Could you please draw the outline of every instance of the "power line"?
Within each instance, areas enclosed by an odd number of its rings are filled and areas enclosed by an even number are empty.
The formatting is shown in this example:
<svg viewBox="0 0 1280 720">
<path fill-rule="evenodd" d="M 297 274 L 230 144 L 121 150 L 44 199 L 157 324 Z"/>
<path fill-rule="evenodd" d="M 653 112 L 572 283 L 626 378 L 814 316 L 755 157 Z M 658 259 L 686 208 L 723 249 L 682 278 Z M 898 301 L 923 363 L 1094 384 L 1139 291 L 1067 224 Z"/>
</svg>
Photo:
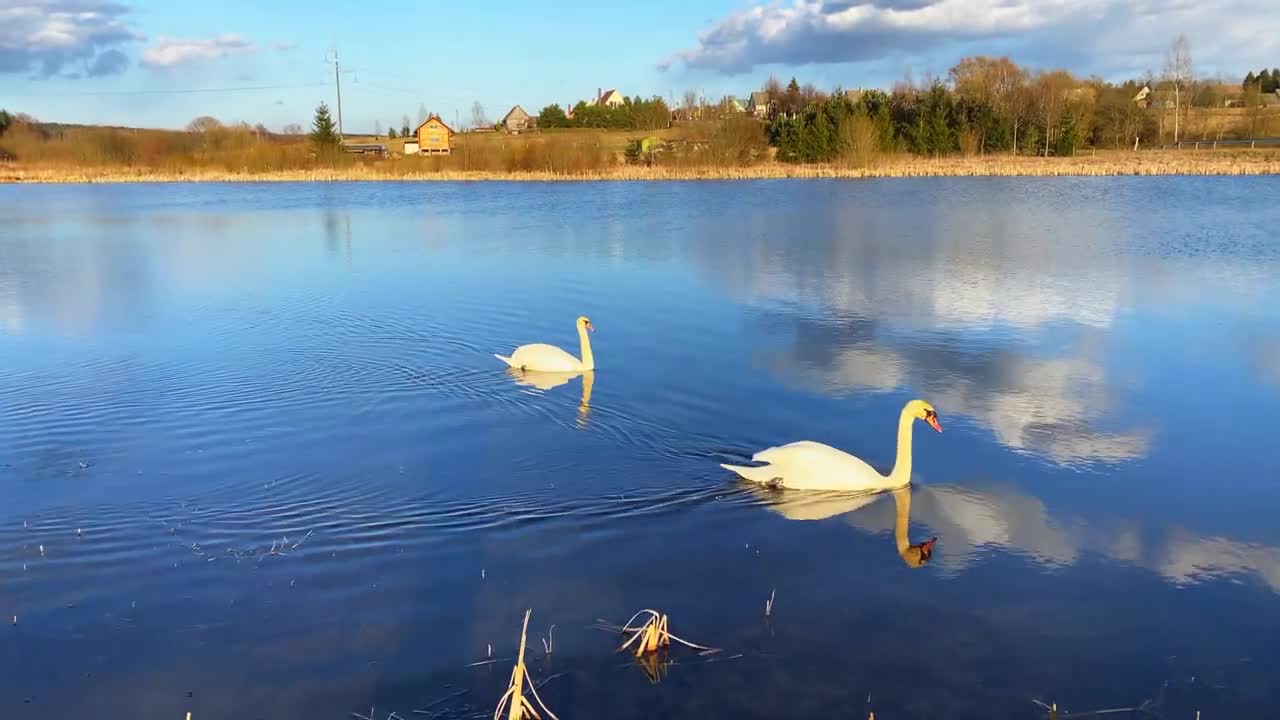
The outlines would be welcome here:
<svg viewBox="0 0 1280 720">
<path fill-rule="evenodd" d="M 85 91 L 69 93 L 4 93 L 4 95 L 14 97 L 69 97 L 102 96 L 170 95 L 179 94 L 222 93 L 312 88 L 319 87 L 326 87 L 328 83 L 312 83 L 297 85 L 272 85 L 214 88 L 164 89 L 141 90 L 101 91 Z"/>
</svg>

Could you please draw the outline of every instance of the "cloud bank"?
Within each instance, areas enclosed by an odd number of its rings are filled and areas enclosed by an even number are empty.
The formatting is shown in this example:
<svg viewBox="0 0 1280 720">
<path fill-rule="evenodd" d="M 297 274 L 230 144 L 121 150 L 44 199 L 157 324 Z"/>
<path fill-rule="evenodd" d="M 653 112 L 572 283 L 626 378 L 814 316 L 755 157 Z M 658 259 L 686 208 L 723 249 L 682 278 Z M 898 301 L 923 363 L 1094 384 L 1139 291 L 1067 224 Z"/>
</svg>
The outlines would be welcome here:
<svg viewBox="0 0 1280 720">
<path fill-rule="evenodd" d="M 153 68 L 170 68 L 176 66 L 252 52 L 256 51 L 256 46 L 248 40 L 237 34 L 223 34 L 209 39 L 199 40 L 188 40 L 165 37 L 161 37 L 143 53 L 141 65 Z"/>
<path fill-rule="evenodd" d="M 1184 31 L 1211 62 L 1219 58 L 1235 63 L 1262 62 L 1280 46 L 1276 38 L 1280 20 L 1270 3 L 1263 0 L 1228 0 L 1218 5 L 1158 2 L 1154 0 L 830 0 L 794 0 L 789 3 L 759 4 L 730 14 L 699 34 L 696 46 L 663 59 L 658 66 L 664 69 L 677 65 L 732 74 L 747 72 L 759 65 L 864 62 L 899 56 L 921 56 L 968 46 L 970 52 L 1009 52 L 1038 64 L 1071 66 L 1087 63 L 1091 69 L 1130 68 L 1158 64 L 1161 51 L 1176 34 Z"/>
<path fill-rule="evenodd" d="M 39 76 L 69 75 L 94 77 L 121 72 L 128 66 L 128 59 L 122 48 L 143 38 L 127 22 L 128 8 L 118 3 L 102 0 L 18 0 L 14 2 L 0 2 L 0 73 L 34 73 Z"/>
</svg>

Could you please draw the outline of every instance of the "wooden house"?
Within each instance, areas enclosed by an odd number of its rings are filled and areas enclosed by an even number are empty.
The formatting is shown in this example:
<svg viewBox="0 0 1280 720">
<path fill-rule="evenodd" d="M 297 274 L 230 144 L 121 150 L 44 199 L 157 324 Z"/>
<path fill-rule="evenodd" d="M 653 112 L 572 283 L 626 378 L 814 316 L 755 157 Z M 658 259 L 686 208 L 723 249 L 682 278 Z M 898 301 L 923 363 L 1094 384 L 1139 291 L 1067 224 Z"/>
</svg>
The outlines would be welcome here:
<svg viewBox="0 0 1280 720">
<path fill-rule="evenodd" d="M 502 120 L 502 124 L 508 132 L 516 133 L 531 129 L 533 122 L 532 118 L 517 104 L 506 114 Z"/>
<path fill-rule="evenodd" d="M 758 118 L 766 118 L 769 116 L 771 109 L 767 93 L 760 91 L 750 92 L 746 109 L 749 113 Z"/>
<path fill-rule="evenodd" d="M 420 154 L 433 155 L 448 155 L 451 151 L 451 139 L 455 132 L 438 116 L 432 114 L 414 131 L 418 141 Z"/>
</svg>

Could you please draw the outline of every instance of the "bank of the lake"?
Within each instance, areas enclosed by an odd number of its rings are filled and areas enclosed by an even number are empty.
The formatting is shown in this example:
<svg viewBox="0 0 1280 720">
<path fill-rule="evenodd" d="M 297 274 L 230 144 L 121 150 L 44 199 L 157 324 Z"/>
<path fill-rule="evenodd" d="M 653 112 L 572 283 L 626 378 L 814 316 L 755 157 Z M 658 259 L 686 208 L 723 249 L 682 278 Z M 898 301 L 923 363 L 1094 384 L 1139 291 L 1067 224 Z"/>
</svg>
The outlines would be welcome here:
<svg viewBox="0 0 1280 720">
<path fill-rule="evenodd" d="M 890 158 L 865 167 L 791 164 L 774 162 L 738 167 L 698 166 L 687 167 L 619 165 L 610 169 L 573 172 L 428 170 L 411 162 L 392 160 L 333 168 L 321 167 L 272 171 L 232 171 L 224 168 L 112 166 L 46 167 L 12 163 L 0 164 L 0 183 L 242 182 L 357 181 L 399 180 L 404 181 L 590 181 L 710 180 L 818 178 L 1086 176 L 1147 176 L 1280 175 L 1280 150 L 1234 150 L 1102 152 L 1063 158 L 1004 156 L 923 158 L 915 157 Z"/>
</svg>

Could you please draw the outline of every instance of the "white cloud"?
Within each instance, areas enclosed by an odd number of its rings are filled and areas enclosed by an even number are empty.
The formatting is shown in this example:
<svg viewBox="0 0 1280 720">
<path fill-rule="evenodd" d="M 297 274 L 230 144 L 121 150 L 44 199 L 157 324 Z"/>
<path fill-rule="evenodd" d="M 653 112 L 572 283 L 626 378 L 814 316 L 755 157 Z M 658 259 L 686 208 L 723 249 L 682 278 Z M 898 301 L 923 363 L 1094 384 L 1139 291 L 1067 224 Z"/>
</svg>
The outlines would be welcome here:
<svg viewBox="0 0 1280 720">
<path fill-rule="evenodd" d="M 33 71 L 45 77 L 63 74 L 91 76 L 105 75 L 120 72 L 127 66 L 126 58 L 120 47 L 143 38 L 126 23 L 128 8 L 118 3 L 98 0 L 11 0 L 0 4 L 0 73 L 15 73 Z"/>
<path fill-rule="evenodd" d="M 1276 38 L 1280 22 L 1269 0 L 1227 0 L 1219 4 L 1176 3 L 1148 0 L 795 0 L 789 3 L 756 5 L 730 14 L 699 34 L 697 46 L 663 59 L 662 69 L 676 64 L 728 73 L 745 72 L 758 65 L 857 62 L 879 60 L 900 55 L 921 57 L 950 52 L 1008 52 L 1037 64 L 1076 67 L 1081 71 L 1130 71 L 1146 68 L 1158 69 L 1161 50 L 1178 31 L 1187 33 L 1195 50 L 1211 65 L 1223 63 L 1229 66 L 1269 63 L 1280 43 Z"/>
<path fill-rule="evenodd" d="M 221 58 L 255 51 L 256 47 L 253 43 L 237 34 L 224 34 L 209 39 L 199 40 L 187 40 L 165 37 L 159 38 L 155 44 L 145 50 L 142 59 L 142 65 L 154 68 L 168 68 L 189 63 Z"/>
</svg>

